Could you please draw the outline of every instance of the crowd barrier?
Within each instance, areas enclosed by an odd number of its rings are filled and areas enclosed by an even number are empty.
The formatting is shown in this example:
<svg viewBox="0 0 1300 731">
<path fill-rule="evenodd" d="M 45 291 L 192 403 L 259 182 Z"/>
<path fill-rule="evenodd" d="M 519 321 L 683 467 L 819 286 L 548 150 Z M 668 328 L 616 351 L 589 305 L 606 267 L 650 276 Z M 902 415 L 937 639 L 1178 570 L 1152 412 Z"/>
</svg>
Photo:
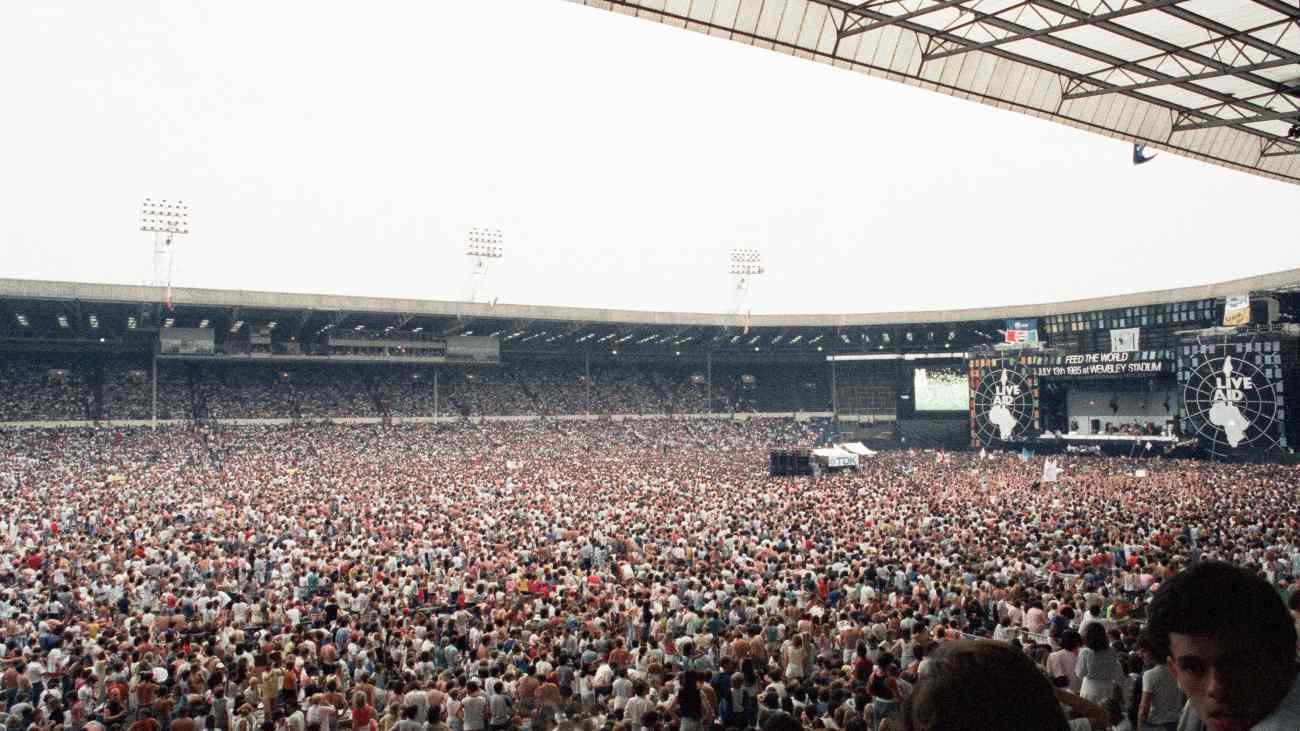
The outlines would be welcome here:
<svg viewBox="0 0 1300 731">
<path fill-rule="evenodd" d="M 553 421 L 626 421 L 676 419 L 680 420 L 721 419 L 743 422 L 755 419 L 792 418 L 799 422 L 817 418 L 832 418 L 832 412 L 749 412 L 745 413 L 637 414 L 588 415 L 543 415 L 432 416 L 372 417 L 328 417 L 295 419 L 289 418 L 221 418 L 203 421 L 223 425 L 245 426 L 260 425 L 350 424 L 425 424 L 429 423 L 450 424 L 465 422 L 471 423 Z M 101 420 L 0 422 L 0 429 L 54 429 L 106 427 L 110 428 L 147 427 L 154 425 L 154 420 Z M 155 423 L 160 426 L 189 425 L 193 420 L 159 419 Z"/>
</svg>

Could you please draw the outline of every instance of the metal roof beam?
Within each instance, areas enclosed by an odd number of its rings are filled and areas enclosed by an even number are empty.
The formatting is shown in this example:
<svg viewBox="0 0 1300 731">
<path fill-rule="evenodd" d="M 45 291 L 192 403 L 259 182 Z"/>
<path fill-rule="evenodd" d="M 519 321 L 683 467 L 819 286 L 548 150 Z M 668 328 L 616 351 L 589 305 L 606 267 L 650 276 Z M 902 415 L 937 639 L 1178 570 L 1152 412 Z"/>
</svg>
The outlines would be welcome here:
<svg viewBox="0 0 1300 731">
<path fill-rule="evenodd" d="M 1268 158 L 1300 154 L 1300 146 L 1287 146 L 1281 140 L 1273 139 L 1267 139 L 1261 146 L 1261 159 Z"/>
<path fill-rule="evenodd" d="M 1090 15 L 1077 10 L 1078 15 L 1056 12 L 1076 19 L 1070 22 L 1040 29 L 1023 29 L 1003 38 L 981 42 L 959 48 L 953 48 L 923 55 L 923 61 L 928 62 L 973 51 L 984 50 L 1019 41 L 1043 37 L 1050 34 L 1162 8 L 1186 0 L 1156 0 L 1148 5 L 1136 0 L 1134 3 L 1110 12 Z M 980 16 L 966 24 L 992 23 L 1001 14 L 1024 5 L 1043 5 L 1037 0 L 1030 1 L 990 14 L 976 14 Z"/>
<path fill-rule="evenodd" d="M 1180 7 L 1162 8 L 1162 12 L 1204 29 L 1209 32 L 1221 35 L 1232 35 L 1237 29 Z M 1245 44 L 1275 56 L 1295 55 L 1293 51 L 1253 35 L 1248 35 L 1239 39 Z M 1287 5 L 1257 0 L 1255 1 L 1293 20 L 1300 20 L 1300 11 L 1293 0 Z M 1267 88 L 1277 88 L 1278 84 L 1269 79 L 1253 76 L 1249 79 Z"/>
<path fill-rule="evenodd" d="M 1293 109 L 1283 111 L 1275 110 L 1265 113 L 1239 118 L 1203 120 L 1192 122 L 1182 122 L 1175 124 L 1172 128 L 1174 132 L 1183 132 L 1234 125 L 1239 125 L 1282 120 L 1300 123 L 1300 105 L 1293 104 Z"/>
<path fill-rule="evenodd" d="M 1228 73 L 1265 88 L 1282 90 L 1284 85 L 1267 78 L 1248 73 L 1236 73 L 1231 65 L 1205 55 L 1184 49 L 1148 34 L 1102 19 L 1094 19 L 1089 24 L 1136 42 L 1167 52 L 1201 65 L 1224 70 Z M 1143 0 L 1149 8 L 1156 8 L 1213 32 L 1231 34 L 1236 29 L 1218 24 L 1206 25 L 1213 22 L 1175 7 L 1164 0 Z M 1035 0 L 1035 4 L 1058 13 L 1080 19 L 1087 19 L 1083 12 L 1055 0 Z M 1232 96 L 1212 89 L 1185 82 L 1173 81 L 1175 85 L 1203 96 L 1225 102 L 1232 100 Z M 1270 52 L 1277 47 L 1261 41 L 1262 49 Z M 1123 63 L 1123 59 L 1111 56 L 1109 63 Z M 1158 78 L 1174 78 L 1168 74 L 1160 73 Z M 1073 78 L 1080 78 L 1078 73 L 1070 73 Z M 1252 35 L 1241 40 L 1254 40 Z M 1282 54 L 1288 53 L 1283 49 L 1276 49 Z M 1251 43 L 1258 48 L 1260 44 Z M 1110 54 L 1098 54 L 1105 57 Z M 1154 70 L 1150 75 L 1156 76 Z"/>
<path fill-rule="evenodd" d="M 890 0 L 889 2 L 874 4 L 865 2 L 846 13 L 844 25 L 838 30 L 838 36 L 840 40 L 856 35 L 877 30 L 896 25 L 914 18 L 929 14 L 951 7 L 960 6 L 969 0 L 948 0 L 897 15 L 891 16 L 886 20 L 876 19 L 861 12 L 865 10 L 872 9 L 885 5 L 898 3 L 898 0 Z M 850 22 L 849 17 L 855 18 Z"/>
<path fill-rule="evenodd" d="M 1040 42 L 1107 64 L 1123 63 L 1123 59 L 1050 34 L 1039 35 Z M 1154 47 L 1174 50 L 1172 45 L 1114 23 L 1094 19 L 1088 24 L 1098 26 L 1135 41 Z M 1203 96 L 1220 101 L 1225 104 L 1239 102 L 1232 95 L 1187 83 L 1173 82 L 1173 84 Z M 1083 12 L 1050 0 L 1034 0 L 1035 4 L 1052 10 L 1060 14 L 1083 19 L 1087 17 Z M 1136 94 L 1137 98 L 1156 103 L 1184 115 L 1212 118 L 1207 112 L 1190 109 Z M 1031 29 L 997 17 L 989 16 L 985 22 L 996 27 L 1018 34 L 1030 33 Z M 1061 68 L 1048 66 L 1057 73 L 1077 80 L 1080 74 Z M 1242 130 L 1255 135 L 1264 135 L 1261 131 L 1237 125 Z M 1198 55 L 1198 63 L 1213 65 L 1213 60 Z M 1257 105 L 1252 111 L 1263 112 L 1272 111 Z M 1168 75 L 1154 71 L 1150 74 L 1165 78 L 1173 78 Z M 1013 58 L 1023 61 L 1027 58 L 1012 54 Z M 1169 0 L 1155 0 L 1166 4 Z M 1266 82 L 1265 87 L 1273 82 Z"/>
<path fill-rule="evenodd" d="M 1296 22 L 1292 17 L 1206 40 L 1171 51 L 1167 51 L 1130 62 L 1114 65 L 1092 72 L 1078 80 L 1081 84 L 1099 81 L 1109 81 L 1108 77 L 1114 74 L 1121 74 L 1132 79 L 1131 73 L 1149 76 L 1153 69 L 1146 64 L 1157 65 L 1184 52 L 1208 46 L 1215 46 L 1214 57 L 1218 58 L 1223 45 L 1238 48 L 1242 38 L 1280 26 L 1290 26 Z M 1209 71 L 1164 79 L 1156 79 L 1124 85 L 1070 92 L 1063 96 L 1066 101 L 1119 92 L 1134 91 L 1166 85 L 1176 82 L 1188 82 L 1262 70 L 1300 63 L 1300 54 L 1287 53 L 1282 56 L 1265 61 L 1224 69 L 1220 68 Z"/>
</svg>

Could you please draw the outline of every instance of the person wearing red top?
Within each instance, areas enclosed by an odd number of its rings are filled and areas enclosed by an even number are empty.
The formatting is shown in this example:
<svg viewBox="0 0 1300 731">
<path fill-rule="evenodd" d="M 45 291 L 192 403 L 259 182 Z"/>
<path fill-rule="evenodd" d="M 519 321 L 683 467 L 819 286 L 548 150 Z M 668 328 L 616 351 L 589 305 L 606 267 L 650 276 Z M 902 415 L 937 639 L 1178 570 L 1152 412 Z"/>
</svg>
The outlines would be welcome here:
<svg viewBox="0 0 1300 731">
<path fill-rule="evenodd" d="M 364 731 L 372 726 L 375 722 L 375 711 L 374 707 L 370 705 L 366 692 L 359 690 L 354 695 L 352 709 L 352 728 L 356 731 Z"/>
</svg>

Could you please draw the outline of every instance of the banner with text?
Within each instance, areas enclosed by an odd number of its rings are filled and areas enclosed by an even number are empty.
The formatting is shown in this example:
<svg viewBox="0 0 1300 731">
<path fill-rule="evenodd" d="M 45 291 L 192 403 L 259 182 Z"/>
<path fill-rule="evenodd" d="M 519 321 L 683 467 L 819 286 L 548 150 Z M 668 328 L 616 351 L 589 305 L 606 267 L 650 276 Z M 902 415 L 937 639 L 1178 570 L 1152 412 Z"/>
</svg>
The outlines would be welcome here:
<svg viewBox="0 0 1300 731">
<path fill-rule="evenodd" d="M 1038 357 L 1030 360 L 1029 369 L 1032 374 L 1040 378 L 1077 378 L 1127 376 L 1132 377 L 1150 377 L 1175 372 L 1174 362 L 1156 357 L 1156 353 L 1145 351 L 1128 352 L 1089 353 L 1052 357 Z"/>
<path fill-rule="evenodd" d="M 1231 295 L 1226 298 L 1223 323 L 1225 327 L 1233 327 L 1246 325 L 1250 324 L 1250 302 L 1248 293 L 1239 295 Z"/>
</svg>

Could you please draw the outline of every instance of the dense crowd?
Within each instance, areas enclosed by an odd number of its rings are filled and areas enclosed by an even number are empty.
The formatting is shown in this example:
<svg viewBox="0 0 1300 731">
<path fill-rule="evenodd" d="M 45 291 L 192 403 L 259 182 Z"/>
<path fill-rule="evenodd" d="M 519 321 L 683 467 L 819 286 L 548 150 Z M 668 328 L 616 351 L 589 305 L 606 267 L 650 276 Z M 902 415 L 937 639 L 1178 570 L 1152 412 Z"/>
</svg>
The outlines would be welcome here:
<svg viewBox="0 0 1300 731">
<path fill-rule="evenodd" d="M 709 388 L 703 364 L 556 361 L 509 362 L 490 366 L 440 366 L 436 392 L 433 367 L 336 364 L 163 362 L 158 371 L 158 416 L 164 419 L 305 419 L 363 417 L 496 416 L 598 414 L 684 414 L 709 412 L 711 393 L 714 412 L 825 412 L 832 406 L 824 366 L 717 366 Z M 83 420 L 137 420 L 150 418 L 153 398 L 151 362 L 116 356 L 101 362 L 46 359 L 17 359 L 0 369 L 0 421 Z"/>
<path fill-rule="evenodd" d="M 1058 484 L 1040 484 L 1042 465 L 1010 455 L 877 454 L 856 470 L 817 478 L 774 479 L 766 475 L 768 447 L 810 446 L 824 435 L 794 420 L 545 421 L 475 425 L 187 427 L 144 429 L 14 430 L 0 432 L 0 492 L 8 509 L 0 522 L 0 610 L 5 646 L 0 689 L 8 728 L 253 731 L 568 729 L 830 728 L 853 731 L 888 727 L 946 644 L 975 635 L 1016 649 L 1062 687 L 1062 700 L 1085 727 L 1106 728 L 1136 713 L 1134 683 L 1143 667 L 1139 632 L 1153 591 L 1187 564 L 1222 558 L 1261 574 L 1288 599 L 1300 567 L 1300 519 L 1295 468 L 1149 460 L 1138 478 L 1131 462 L 1095 456 L 1069 459 Z M 1162 696 L 1149 721 L 1175 702 Z"/>
<path fill-rule="evenodd" d="M 0 421 L 67 420 L 85 420 L 89 418 L 91 395 L 84 382 L 80 371 L 73 368 L 34 368 L 9 360 L 0 363 L 0 390 L 4 395 L 0 400 Z"/>
</svg>

